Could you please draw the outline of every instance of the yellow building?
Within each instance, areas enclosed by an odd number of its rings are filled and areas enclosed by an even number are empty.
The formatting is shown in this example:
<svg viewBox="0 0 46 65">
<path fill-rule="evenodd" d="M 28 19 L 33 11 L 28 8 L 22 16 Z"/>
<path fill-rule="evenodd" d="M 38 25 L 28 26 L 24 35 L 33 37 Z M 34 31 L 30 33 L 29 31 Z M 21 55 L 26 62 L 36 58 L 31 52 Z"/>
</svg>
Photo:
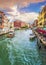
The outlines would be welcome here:
<svg viewBox="0 0 46 65">
<path fill-rule="evenodd" d="M 44 6 L 42 10 L 39 14 L 38 19 L 38 27 L 42 27 L 46 26 L 46 6 Z"/>
</svg>

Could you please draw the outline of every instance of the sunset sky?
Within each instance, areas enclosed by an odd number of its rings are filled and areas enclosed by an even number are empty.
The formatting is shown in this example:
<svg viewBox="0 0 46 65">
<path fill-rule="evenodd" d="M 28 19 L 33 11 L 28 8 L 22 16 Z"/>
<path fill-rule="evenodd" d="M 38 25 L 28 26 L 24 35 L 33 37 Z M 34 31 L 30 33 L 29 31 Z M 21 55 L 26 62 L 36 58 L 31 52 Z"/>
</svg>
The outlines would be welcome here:
<svg viewBox="0 0 46 65">
<path fill-rule="evenodd" d="M 0 11 L 3 11 L 7 16 L 10 20 L 11 21 L 13 21 L 17 19 L 19 20 L 23 20 L 21 21 L 32 23 L 36 18 L 37 20 L 38 14 L 42 9 L 44 5 L 45 7 L 46 3 L 46 0 L 0 0 Z"/>
</svg>

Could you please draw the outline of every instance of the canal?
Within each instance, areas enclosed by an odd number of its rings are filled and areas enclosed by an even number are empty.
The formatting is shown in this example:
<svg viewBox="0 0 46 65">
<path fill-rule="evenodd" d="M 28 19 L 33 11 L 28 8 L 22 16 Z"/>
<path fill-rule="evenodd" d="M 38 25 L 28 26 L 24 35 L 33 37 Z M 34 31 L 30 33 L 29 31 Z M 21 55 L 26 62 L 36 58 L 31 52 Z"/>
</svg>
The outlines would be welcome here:
<svg viewBox="0 0 46 65">
<path fill-rule="evenodd" d="M 0 36 L 0 65 L 44 65 L 42 64 L 41 55 L 39 53 L 38 47 L 37 44 L 37 39 L 32 40 L 34 41 L 29 40 L 30 35 L 31 31 L 32 30 L 17 30 L 16 29 L 14 38 L 6 38 L 6 36 Z M 44 63 L 44 62 L 43 61 L 43 63 Z"/>
</svg>

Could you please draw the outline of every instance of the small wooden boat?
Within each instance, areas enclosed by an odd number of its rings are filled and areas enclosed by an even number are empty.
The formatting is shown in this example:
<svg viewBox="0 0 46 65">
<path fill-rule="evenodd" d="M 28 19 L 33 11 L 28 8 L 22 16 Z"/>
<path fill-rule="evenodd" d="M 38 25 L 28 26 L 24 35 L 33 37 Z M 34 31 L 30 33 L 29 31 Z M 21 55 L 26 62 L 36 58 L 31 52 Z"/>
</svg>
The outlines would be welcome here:
<svg viewBox="0 0 46 65">
<path fill-rule="evenodd" d="M 9 38 L 13 38 L 15 34 L 15 33 L 11 31 L 8 35 L 7 33 L 7 37 Z"/>
</svg>

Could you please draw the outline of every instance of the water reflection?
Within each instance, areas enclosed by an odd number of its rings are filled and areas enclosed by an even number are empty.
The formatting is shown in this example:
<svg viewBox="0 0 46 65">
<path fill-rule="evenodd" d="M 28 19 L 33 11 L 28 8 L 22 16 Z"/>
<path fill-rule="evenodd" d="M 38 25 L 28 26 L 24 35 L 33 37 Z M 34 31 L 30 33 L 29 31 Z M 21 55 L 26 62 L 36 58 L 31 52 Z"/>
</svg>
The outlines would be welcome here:
<svg viewBox="0 0 46 65">
<path fill-rule="evenodd" d="M 0 36 L 0 41 L 4 40 L 6 37 L 7 36 L 4 35 Z"/>
<path fill-rule="evenodd" d="M 42 48 L 44 49 L 40 49 L 39 52 L 40 57 L 42 61 L 42 65 L 46 65 L 46 49 Z"/>
</svg>

